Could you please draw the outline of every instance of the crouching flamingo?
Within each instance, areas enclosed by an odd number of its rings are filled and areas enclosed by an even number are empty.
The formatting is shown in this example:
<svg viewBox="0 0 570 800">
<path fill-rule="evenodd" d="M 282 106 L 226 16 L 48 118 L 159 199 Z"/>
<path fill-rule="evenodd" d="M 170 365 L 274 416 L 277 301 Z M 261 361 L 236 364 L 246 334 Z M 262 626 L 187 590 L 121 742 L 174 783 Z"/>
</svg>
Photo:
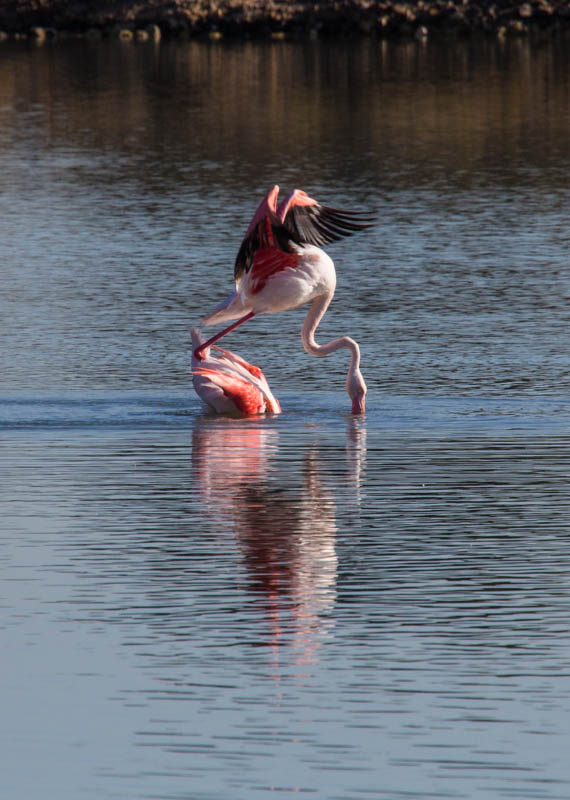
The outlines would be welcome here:
<svg viewBox="0 0 570 800">
<path fill-rule="evenodd" d="M 250 364 L 238 355 L 217 346 L 204 348 L 199 330 L 191 330 L 193 353 L 192 363 L 193 385 L 198 395 L 209 409 L 221 414 L 238 414 L 246 416 L 267 413 L 281 413 L 279 401 L 274 397 L 260 368 Z M 197 347 L 202 349 L 202 359 L 196 358 L 195 354 Z M 216 354 L 211 353 L 212 349 L 217 350 Z"/>
<path fill-rule="evenodd" d="M 345 335 L 320 346 L 315 340 L 315 332 L 335 294 L 336 276 L 333 260 L 319 247 L 371 226 L 374 218 L 363 213 L 337 209 L 318 203 L 301 190 L 293 190 L 277 208 L 279 188 L 276 184 L 267 194 L 256 210 L 237 255 L 234 272 L 235 290 L 201 321 L 204 326 L 236 319 L 233 323 L 194 349 L 193 358 L 199 362 L 215 342 L 258 314 L 285 311 L 311 302 L 301 333 L 303 347 L 309 354 L 324 357 L 341 348 L 349 349 L 350 361 L 346 383 L 354 414 L 364 413 L 366 386 L 360 371 L 360 350 L 357 342 Z"/>
</svg>

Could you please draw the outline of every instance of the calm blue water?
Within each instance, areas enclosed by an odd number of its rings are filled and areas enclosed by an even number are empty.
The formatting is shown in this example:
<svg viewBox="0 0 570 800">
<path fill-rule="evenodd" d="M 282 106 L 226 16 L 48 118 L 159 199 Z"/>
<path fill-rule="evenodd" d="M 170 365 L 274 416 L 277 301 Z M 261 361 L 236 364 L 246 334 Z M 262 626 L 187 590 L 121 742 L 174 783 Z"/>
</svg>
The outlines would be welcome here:
<svg viewBox="0 0 570 800">
<path fill-rule="evenodd" d="M 214 800 L 309 796 L 340 800 L 360 798 L 565 798 L 569 797 L 570 579 L 570 358 L 568 354 L 569 78 L 567 45 L 508 42 L 469 44 L 155 45 L 63 43 L 42 48 L 3 45 L 0 53 L 0 232 L 3 278 L 0 288 L 0 621 L 3 790 L 7 798 Z M 189 327 L 230 290 L 234 256 L 257 200 L 272 183 L 305 188 L 325 202 L 378 212 L 375 230 L 329 248 L 338 270 L 338 292 L 317 337 L 322 341 L 347 332 L 360 341 L 369 393 L 365 418 L 352 418 L 344 389 L 345 355 L 316 360 L 303 353 L 298 336 L 305 310 L 255 320 L 234 333 L 227 345 L 262 366 L 285 411 L 280 417 L 237 420 L 204 415 L 189 381 Z"/>
</svg>

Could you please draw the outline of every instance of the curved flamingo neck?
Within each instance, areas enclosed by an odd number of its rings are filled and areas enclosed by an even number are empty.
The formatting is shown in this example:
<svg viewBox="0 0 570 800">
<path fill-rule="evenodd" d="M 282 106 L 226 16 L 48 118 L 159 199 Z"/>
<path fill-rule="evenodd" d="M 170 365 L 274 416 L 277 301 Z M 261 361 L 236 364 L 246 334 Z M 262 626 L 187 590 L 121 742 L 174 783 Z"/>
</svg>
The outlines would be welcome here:
<svg viewBox="0 0 570 800">
<path fill-rule="evenodd" d="M 308 312 L 302 328 L 301 336 L 304 348 L 308 353 L 321 357 L 327 356 L 338 349 L 345 348 L 349 350 L 351 354 L 350 362 L 346 380 L 346 388 L 352 403 L 352 414 L 362 414 L 365 410 L 365 402 L 366 386 L 360 372 L 360 347 L 352 338 L 346 336 L 335 339 L 323 345 L 317 344 L 314 337 L 317 328 L 332 299 L 333 291 L 315 298 Z"/>
<path fill-rule="evenodd" d="M 347 378 L 356 373 L 360 366 L 360 347 L 351 337 L 345 336 L 332 340 L 326 344 L 318 345 L 314 338 L 316 330 L 322 319 L 334 295 L 329 295 L 322 295 L 315 298 L 308 312 L 302 328 L 301 335 L 303 346 L 307 353 L 320 357 L 325 357 L 339 349 L 345 348 L 351 351 L 350 365 Z"/>
</svg>

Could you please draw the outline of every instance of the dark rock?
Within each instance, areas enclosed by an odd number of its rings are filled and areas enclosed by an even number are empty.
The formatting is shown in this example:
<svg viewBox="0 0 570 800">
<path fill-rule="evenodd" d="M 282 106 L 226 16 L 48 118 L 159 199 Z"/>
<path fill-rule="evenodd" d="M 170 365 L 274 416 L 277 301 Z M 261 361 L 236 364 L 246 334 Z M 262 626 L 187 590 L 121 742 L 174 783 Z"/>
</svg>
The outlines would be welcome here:
<svg viewBox="0 0 570 800">
<path fill-rule="evenodd" d="M 527 19 L 531 17 L 533 13 L 532 7 L 530 3 L 523 3 L 519 8 L 519 17 Z"/>
</svg>

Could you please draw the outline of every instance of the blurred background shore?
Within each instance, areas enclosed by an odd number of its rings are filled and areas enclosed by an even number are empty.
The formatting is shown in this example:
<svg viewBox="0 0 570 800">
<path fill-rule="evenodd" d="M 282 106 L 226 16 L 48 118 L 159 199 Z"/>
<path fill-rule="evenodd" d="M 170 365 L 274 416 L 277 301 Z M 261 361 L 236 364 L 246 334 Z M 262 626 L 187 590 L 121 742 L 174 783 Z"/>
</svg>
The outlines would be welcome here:
<svg viewBox="0 0 570 800">
<path fill-rule="evenodd" d="M 261 0 L 102 0 L 93 3 L 82 0 L 0 0 L 0 39 L 25 38 L 41 40 L 72 35 L 77 36 L 148 39 L 196 37 L 222 38 L 243 37 L 295 38 L 309 36 L 376 36 L 386 38 L 410 37 L 521 36 L 549 36 L 570 27 L 570 3 L 566 0 L 535 0 L 520 2 L 504 0 L 418 0 L 409 3 L 398 0 L 279 0 L 272 2 Z"/>
</svg>

